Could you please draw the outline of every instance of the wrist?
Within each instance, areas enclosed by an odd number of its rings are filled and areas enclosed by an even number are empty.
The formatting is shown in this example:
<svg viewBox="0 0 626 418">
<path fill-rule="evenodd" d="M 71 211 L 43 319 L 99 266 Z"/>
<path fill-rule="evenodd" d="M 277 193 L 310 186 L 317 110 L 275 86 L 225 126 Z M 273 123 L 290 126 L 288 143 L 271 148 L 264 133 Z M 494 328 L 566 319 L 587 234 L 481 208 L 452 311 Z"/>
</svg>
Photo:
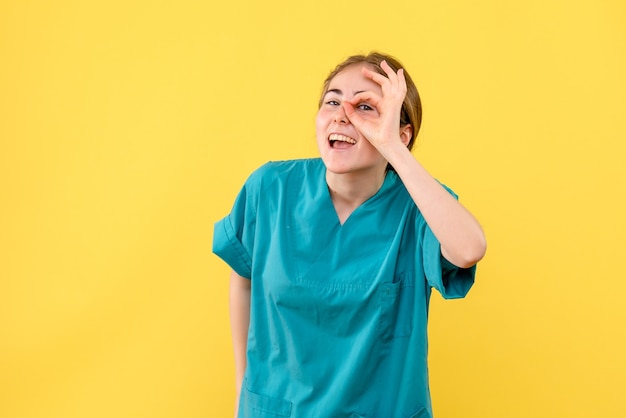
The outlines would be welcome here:
<svg viewBox="0 0 626 418">
<path fill-rule="evenodd" d="M 404 159 L 409 158 L 413 159 L 410 151 L 407 146 L 398 139 L 397 141 L 393 141 L 389 144 L 381 149 L 379 151 L 384 158 L 393 166 L 398 163 Z"/>
</svg>

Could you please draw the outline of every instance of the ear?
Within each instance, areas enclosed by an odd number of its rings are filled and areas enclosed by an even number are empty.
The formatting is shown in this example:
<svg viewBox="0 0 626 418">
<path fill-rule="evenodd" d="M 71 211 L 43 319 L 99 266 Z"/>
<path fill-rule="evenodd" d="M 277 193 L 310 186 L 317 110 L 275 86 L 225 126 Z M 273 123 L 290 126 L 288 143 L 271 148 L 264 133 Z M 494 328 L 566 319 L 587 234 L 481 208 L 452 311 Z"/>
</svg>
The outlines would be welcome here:
<svg viewBox="0 0 626 418">
<path fill-rule="evenodd" d="M 408 146 L 411 139 L 413 133 L 413 129 L 411 125 L 407 123 L 407 125 L 401 127 L 400 132 L 400 137 L 402 141 L 402 143 L 406 146 Z"/>
</svg>

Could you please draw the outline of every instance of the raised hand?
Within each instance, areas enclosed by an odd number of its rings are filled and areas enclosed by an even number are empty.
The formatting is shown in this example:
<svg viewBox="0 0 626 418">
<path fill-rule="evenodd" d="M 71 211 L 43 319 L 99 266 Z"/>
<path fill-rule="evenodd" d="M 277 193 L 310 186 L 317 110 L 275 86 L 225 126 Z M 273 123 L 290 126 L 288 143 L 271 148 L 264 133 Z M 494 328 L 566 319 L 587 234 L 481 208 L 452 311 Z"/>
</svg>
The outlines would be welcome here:
<svg viewBox="0 0 626 418">
<path fill-rule="evenodd" d="M 403 70 L 399 69 L 396 74 L 386 61 L 382 61 L 380 65 L 387 76 L 382 75 L 365 66 L 362 69 L 363 75 L 381 86 L 381 94 L 371 91 L 357 93 L 352 99 L 342 102 L 347 117 L 357 130 L 375 147 L 382 153 L 388 145 L 400 142 L 406 145 L 410 139 L 412 127 L 400 127 L 400 114 L 403 102 L 406 96 L 407 88 Z M 375 112 L 362 111 L 368 106 L 376 110 Z"/>
</svg>

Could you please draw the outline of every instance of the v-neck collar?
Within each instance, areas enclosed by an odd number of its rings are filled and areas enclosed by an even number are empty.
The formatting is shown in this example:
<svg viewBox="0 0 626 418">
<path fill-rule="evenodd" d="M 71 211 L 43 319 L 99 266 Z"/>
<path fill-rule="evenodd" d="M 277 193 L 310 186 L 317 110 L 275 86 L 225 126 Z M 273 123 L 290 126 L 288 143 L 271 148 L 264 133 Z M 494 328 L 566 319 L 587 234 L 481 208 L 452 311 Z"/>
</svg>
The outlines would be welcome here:
<svg viewBox="0 0 626 418">
<path fill-rule="evenodd" d="M 325 192 L 324 194 L 327 205 L 329 205 L 332 210 L 333 218 L 334 221 L 341 229 L 356 216 L 358 217 L 360 212 L 366 209 L 373 204 L 394 184 L 397 179 L 396 173 L 392 171 L 388 171 L 385 173 L 385 177 L 381 186 L 376 192 L 353 210 L 343 223 L 340 222 L 339 216 L 333 203 L 330 188 L 326 180 L 326 169 L 322 164 L 323 168 L 322 173 L 322 181 L 324 186 Z"/>
<path fill-rule="evenodd" d="M 284 204 L 288 211 L 284 230 L 288 237 L 287 245 L 289 257 L 293 261 L 294 275 L 300 283 L 313 283 L 317 286 L 327 282 L 322 276 L 338 274 L 346 282 L 342 284 L 334 283 L 333 286 L 356 286 L 356 278 L 364 265 L 376 264 L 380 262 L 378 256 L 383 257 L 390 242 L 396 232 L 406 206 L 395 198 L 399 177 L 393 172 L 387 172 L 382 185 L 376 193 L 356 208 L 342 225 L 340 222 L 332 201 L 325 177 L 325 167 L 321 161 L 309 161 L 303 165 L 302 170 L 294 171 L 290 177 L 288 199 Z M 362 254 L 356 257 L 361 260 L 358 267 L 344 261 L 344 255 L 362 253 L 364 251 L 368 254 L 364 259 Z"/>
</svg>

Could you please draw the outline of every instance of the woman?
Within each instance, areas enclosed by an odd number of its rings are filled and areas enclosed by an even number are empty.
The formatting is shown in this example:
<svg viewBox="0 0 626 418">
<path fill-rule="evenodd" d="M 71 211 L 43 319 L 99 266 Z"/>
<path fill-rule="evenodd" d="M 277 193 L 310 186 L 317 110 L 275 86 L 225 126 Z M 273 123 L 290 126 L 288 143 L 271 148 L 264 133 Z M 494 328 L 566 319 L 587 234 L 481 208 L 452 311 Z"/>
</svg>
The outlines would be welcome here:
<svg viewBox="0 0 626 418">
<path fill-rule="evenodd" d="M 250 176 L 237 198 L 231 213 L 215 225 L 213 251 L 232 267 L 230 291 L 232 333 L 235 352 L 238 417 L 432 417 L 427 368 L 427 310 L 432 286 L 446 298 L 464 297 L 474 281 L 475 265 L 484 255 L 487 246 L 482 229 L 473 216 L 456 200 L 456 195 L 432 178 L 410 152 L 421 123 L 421 104 L 415 85 L 395 58 L 374 52 L 366 56 L 352 56 L 338 66 L 325 81 L 316 119 L 317 143 L 321 158 L 267 163 Z"/>
</svg>

